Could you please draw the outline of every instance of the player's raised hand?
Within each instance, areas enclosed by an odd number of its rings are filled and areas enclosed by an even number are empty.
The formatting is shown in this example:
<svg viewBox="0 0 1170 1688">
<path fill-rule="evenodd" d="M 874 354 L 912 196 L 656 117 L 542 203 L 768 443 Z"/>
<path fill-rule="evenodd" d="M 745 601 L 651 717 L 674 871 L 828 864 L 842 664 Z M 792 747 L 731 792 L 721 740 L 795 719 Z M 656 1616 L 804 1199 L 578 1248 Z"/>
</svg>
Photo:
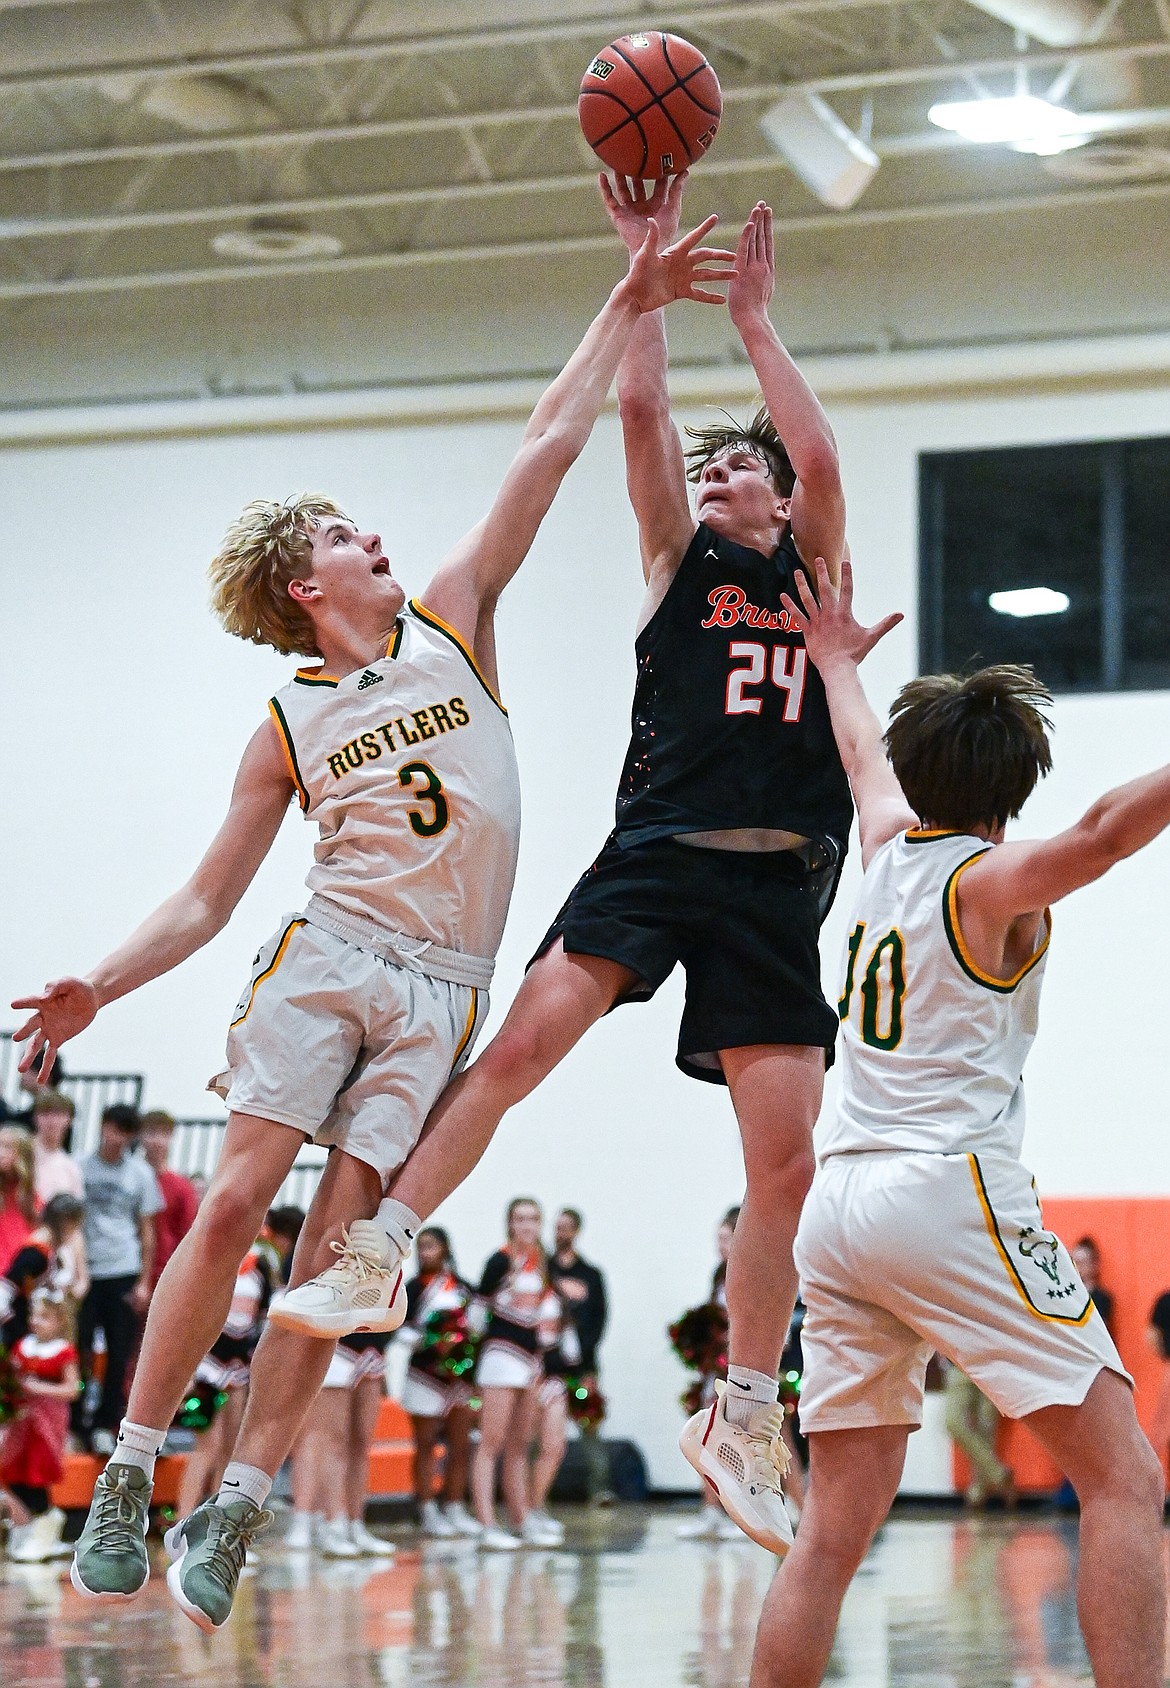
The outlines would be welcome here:
<svg viewBox="0 0 1170 1688">
<path fill-rule="evenodd" d="M 40 995 L 13 1000 L 12 1008 L 34 1010 L 29 1018 L 13 1035 L 16 1042 L 28 1042 L 29 1046 L 17 1065 L 21 1073 L 29 1072 L 36 1064 L 38 1081 L 46 1082 L 56 1056 L 62 1044 L 82 1031 L 93 1021 L 99 1006 L 97 991 L 87 979 L 65 978 L 48 984 Z"/>
<path fill-rule="evenodd" d="M 675 176 L 648 184 L 618 176 L 612 180 L 604 171 L 599 178 L 602 199 L 607 213 L 632 256 L 639 250 L 645 239 L 648 219 L 654 218 L 658 224 L 662 241 L 667 244 L 675 239 L 680 221 L 682 193 L 689 173 L 684 171 Z"/>
<path fill-rule="evenodd" d="M 766 314 L 775 288 L 775 270 L 772 210 L 765 202 L 757 202 L 741 232 L 736 255 L 736 276 L 728 291 L 728 306 L 732 318 L 737 324 L 755 315 Z"/>
<path fill-rule="evenodd" d="M 810 658 L 819 669 L 836 656 L 858 665 L 883 637 L 904 619 L 901 612 L 890 613 L 871 627 L 863 627 L 852 614 L 853 580 L 850 560 L 843 560 L 840 587 L 834 587 L 824 558 L 817 557 L 814 564 L 816 587 L 815 597 L 805 573 L 797 573 L 796 582 L 801 608 L 785 593 L 780 600 L 789 617 L 791 626 L 803 634 Z"/>
<path fill-rule="evenodd" d="M 704 282 L 728 282 L 734 274 L 734 255 L 722 248 L 705 247 L 699 244 L 719 220 L 713 215 L 673 245 L 663 245 L 658 222 L 652 218 L 648 221 L 646 237 L 632 261 L 625 285 L 643 313 L 655 310 L 674 300 L 683 299 L 722 305 L 725 296 L 698 285 Z"/>
</svg>

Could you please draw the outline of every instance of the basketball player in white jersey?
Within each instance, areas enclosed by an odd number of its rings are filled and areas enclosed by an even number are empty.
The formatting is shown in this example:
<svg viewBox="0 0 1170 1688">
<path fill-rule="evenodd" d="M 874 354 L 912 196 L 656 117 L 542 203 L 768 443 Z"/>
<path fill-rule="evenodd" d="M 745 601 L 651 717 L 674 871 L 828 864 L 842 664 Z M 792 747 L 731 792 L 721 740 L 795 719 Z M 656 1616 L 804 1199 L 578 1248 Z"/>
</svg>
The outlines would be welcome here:
<svg viewBox="0 0 1170 1688">
<path fill-rule="evenodd" d="M 239 1263 L 306 1138 L 334 1146 L 295 1253 L 293 1286 L 327 1271 L 345 1223 L 358 1242 L 443 1087 L 467 1058 L 480 1022 L 511 892 L 519 829 L 519 788 L 510 728 L 498 695 L 494 632 L 495 602 L 522 562 L 565 474 L 585 444 L 637 321 L 677 297 L 722 303 L 701 281 L 727 278 L 728 254 L 698 245 L 715 219 L 662 251 L 656 228 L 562 372 L 539 402 L 489 515 L 450 552 L 422 597 L 408 606 L 376 534 L 363 533 L 327 498 L 248 506 L 212 566 L 215 609 L 228 632 L 278 649 L 322 658 L 279 692 L 243 757 L 227 818 L 192 878 L 86 979 L 65 979 L 14 1005 L 34 1010 L 16 1037 L 30 1041 L 21 1066 L 44 1065 L 108 1003 L 177 966 L 222 928 L 268 851 L 292 798 L 321 829 L 305 913 L 287 918 L 259 953 L 228 1033 L 227 1070 L 214 1082 L 230 1108 L 222 1155 L 195 1223 L 156 1288 L 130 1399 L 112 1459 L 100 1478 L 72 1568 L 74 1587 L 93 1598 L 131 1599 L 147 1582 L 146 1525 L 155 1457 L 194 1368 L 222 1327 Z M 205 1631 L 225 1622 L 249 1540 L 271 1520 L 262 1503 L 329 1363 L 334 1337 L 372 1324 L 361 1293 L 316 1338 L 269 1326 L 253 1360 L 249 1409 L 219 1493 L 169 1533 L 171 1593 Z M 398 1282 L 376 1328 L 394 1329 L 405 1315 L 405 1290 Z"/>
<path fill-rule="evenodd" d="M 764 1604 L 751 1680 L 754 1688 L 814 1688 L 825 1676 L 842 1599 L 897 1491 L 909 1432 L 921 1423 L 925 1366 L 933 1349 L 950 1357 L 1008 1417 L 1024 1420 L 1076 1487 L 1081 1510 L 1077 1608 L 1097 1688 L 1153 1688 L 1163 1680 L 1162 1468 L 1136 1420 L 1129 1377 L 1063 1243 L 1045 1227 L 1032 1179 L 1019 1160 L 1025 1119 L 1021 1072 L 1035 1034 L 1053 904 L 1155 839 L 1170 823 L 1170 766 L 1107 793 L 1072 827 L 1050 839 L 1004 843 L 1004 829 L 1051 763 L 1044 710 L 1051 700 L 1030 669 L 1006 666 L 916 679 L 901 690 L 885 738 L 860 685 L 858 662 L 900 616 L 865 630 L 853 618 L 848 564 L 838 593 L 818 563 L 819 608 L 801 583 L 806 648 L 824 677 L 835 732 L 857 805 L 864 871 L 844 965 L 842 1090 L 797 1234 L 796 1255 L 806 1306 L 801 1422 L 810 1439 L 811 1485 L 799 1532 Z"/>
</svg>

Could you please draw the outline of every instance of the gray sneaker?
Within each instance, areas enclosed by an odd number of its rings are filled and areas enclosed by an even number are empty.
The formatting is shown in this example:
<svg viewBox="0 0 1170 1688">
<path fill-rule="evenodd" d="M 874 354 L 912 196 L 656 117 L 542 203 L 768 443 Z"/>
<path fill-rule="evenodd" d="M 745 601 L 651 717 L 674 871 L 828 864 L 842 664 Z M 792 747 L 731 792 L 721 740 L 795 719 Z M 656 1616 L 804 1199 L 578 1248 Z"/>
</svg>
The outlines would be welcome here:
<svg viewBox="0 0 1170 1688">
<path fill-rule="evenodd" d="M 146 1539 L 152 1482 L 141 1468 L 111 1461 L 97 1479 L 87 1520 L 76 1545 L 70 1575 L 74 1588 L 84 1596 L 97 1599 L 133 1599 L 145 1586 L 150 1575 Z"/>
<path fill-rule="evenodd" d="M 163 1541 L 173 1561 L 166 1575 L 171 1596 L 189 1618 L 208 1634 L 226 1623 L 249 1546 L 254 1538 L 273 1523 L 273 1513 L 256 1507 L 249 1499 L 242 1498 L 222 1506 L 211 1500 L 204 1501 L 191 1515 L 168 1530 Z"/>
</svg>

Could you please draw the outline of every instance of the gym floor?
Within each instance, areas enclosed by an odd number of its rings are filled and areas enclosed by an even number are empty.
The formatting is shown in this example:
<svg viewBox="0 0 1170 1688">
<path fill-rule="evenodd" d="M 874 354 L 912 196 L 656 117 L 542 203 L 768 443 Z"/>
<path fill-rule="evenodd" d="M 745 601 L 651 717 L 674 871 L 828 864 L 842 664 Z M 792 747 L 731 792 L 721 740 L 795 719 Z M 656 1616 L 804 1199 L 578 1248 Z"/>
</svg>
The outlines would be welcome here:
<svg viewBox="0 0 1170 1688">
<path fill-rule="evenodd" d="M 394 1562 L 332 1562 L 281 1548 L 282 1515 L 243 1584 L 229 1626 L 207 1639 L 172 1605 L 159 1575 L 139 1602 L 111 1608 L 83 1603 L 68 1583 L 67 1568 L 0 1564 L 0 1675 L 8 1688 L 142 1688 L 163 1684 L 216 1684 L 218 1688 L 375 1688 L 458 1684 L 462 1687 L 733 1688 L 747 1682 L 755 1623 L 774 1565 L 768 1555 L 748 1542 L 710 1545 L 676 1540 L 683 1509 L 619 1507 L 602 1512 L 564 1511 L 568 1542 L 562 1551 L 484 1555 L 473 1546 L 422 1543 L 408 1526 L 386 1527 L 399 1549 Z M 1074 1614 L 1075 1523 L 1050 1516 L 968 1518 L 907 1512 L 888 1523 L 850 1592 L 827 1682 L 843 1688 L 1057 1688 L 1090 1680 Z"/>
</svg>

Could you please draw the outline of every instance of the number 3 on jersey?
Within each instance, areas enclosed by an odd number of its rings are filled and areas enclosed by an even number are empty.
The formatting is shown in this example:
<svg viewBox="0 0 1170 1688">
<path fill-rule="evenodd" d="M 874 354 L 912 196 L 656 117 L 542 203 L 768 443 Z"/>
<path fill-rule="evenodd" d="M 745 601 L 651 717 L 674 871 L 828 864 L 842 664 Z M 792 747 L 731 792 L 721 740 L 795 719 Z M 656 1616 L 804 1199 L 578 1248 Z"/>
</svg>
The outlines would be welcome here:
<svg viewBox="0 0 1170 1688">
<path fill-rule="evenodd" d="M 901 933 L 895 928 L 886 933 L 872 948 L 860 988 L 861 1009 L 860 1030 L 862 1040 L 871 1047 L 888 1051 L 895 1049 L 901 1041 L 903 1028 L 902 1007 L 905 991 L 905 966 L 904 943 Z M 843 1022 L 848 1018 L 854 986 L 858 959 L 865 935 L 865 922 L 860 922 L 850 935 L 844 990 L 838 1004 L 839 1019 Z M 888 990 L 888 1010 L 883 1002 Z"/>
<path fill-rule="evenodd" d="M 759 715 L 763 707 L 763 697 L 747 695 L 747 688 L 763 685 L 768 672 L 768 652 L 764 645 L 753 642 L 732 641 L 729 645 L 729 657 L 734 660 L 746 660 L 746 666 L 733 667 L 728 675 L 725 712 L 728 716 L 743 714 Z M 795 723 L 800 719 L 808 655 L 803 647 L 777 644 L 772 648 L 770 680 L 772 684 L 785 693 L 782 721 Z"/>
<path fill-rule="evenodd" d="M 408 820 L 413 831 L 420 837 L 431 837 L 444 831 L 450 820 L 450 809 L 440 780 L 428 763 L 417 761 L 402 766 L 397 773 L 402 787 L 413 788 L 415 780 L 423 781 L 422 788 L 414 793 L 420 802 L 430 805 L 431 813 L 427 814 L 420 807 L 408 810 Z"/>
</svg>

